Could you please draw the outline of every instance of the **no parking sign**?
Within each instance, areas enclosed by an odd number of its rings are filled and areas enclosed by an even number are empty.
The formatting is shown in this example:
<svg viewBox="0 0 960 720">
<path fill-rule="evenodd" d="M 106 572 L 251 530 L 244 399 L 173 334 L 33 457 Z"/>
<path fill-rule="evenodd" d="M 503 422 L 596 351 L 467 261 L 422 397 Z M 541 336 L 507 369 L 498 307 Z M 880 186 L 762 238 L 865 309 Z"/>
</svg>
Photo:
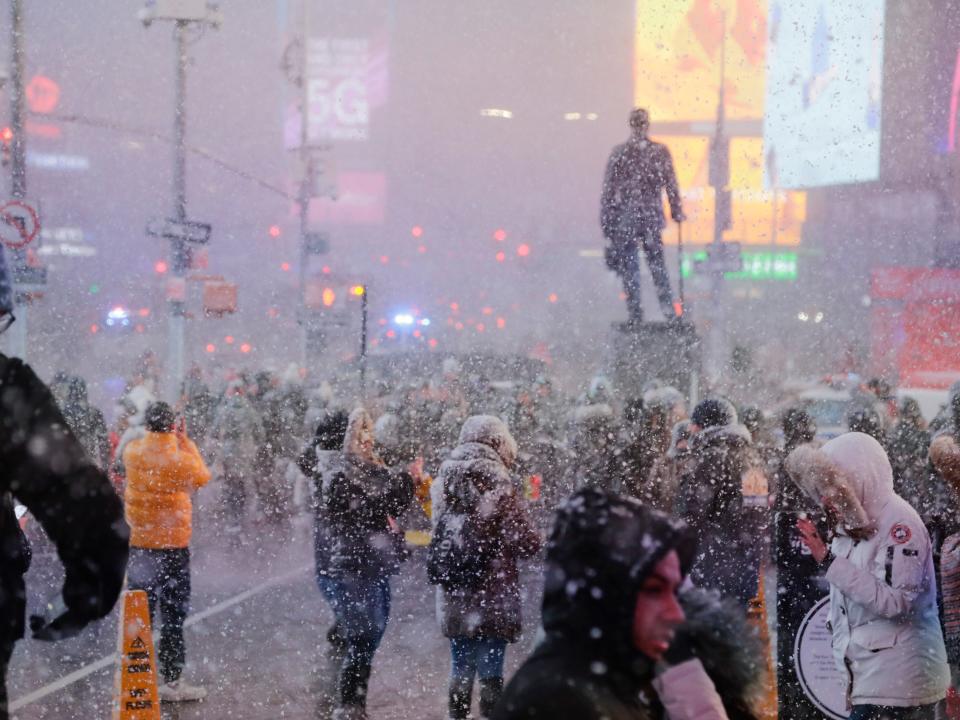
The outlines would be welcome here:
<svg viewBox="0 0 960 720">
<path fill-rule="evenodd" d="M 36 203 L 28 200 L 16 199 L 7 202 L 0 206 L 0 240 L 7 248 L 15 250 L 24 248 L 39 236 L 40 230 L 39 210 Z"/>
</svg>

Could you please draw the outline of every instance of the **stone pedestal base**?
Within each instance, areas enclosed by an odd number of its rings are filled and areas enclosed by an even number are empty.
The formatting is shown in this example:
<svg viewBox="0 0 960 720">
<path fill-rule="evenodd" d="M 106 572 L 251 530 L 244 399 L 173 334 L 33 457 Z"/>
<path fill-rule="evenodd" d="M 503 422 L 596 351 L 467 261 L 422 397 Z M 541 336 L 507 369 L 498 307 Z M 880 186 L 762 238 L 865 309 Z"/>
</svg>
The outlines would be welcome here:
<svg viewBox="0 0 960 720">
<path fill-rule="evenodd" d="M 687 323 L 647 322 L 639 324 L 617 323 L 612 326 L 610 343 L 611 355 L 608 364 L 612 371 L 612 378 L 622 399 L 641 397 L 644 383 L 657 379 L 678 389 L 694 404 L 698 399 L 701 368 L 702 343 L 693 326 Z"/>
</svg>

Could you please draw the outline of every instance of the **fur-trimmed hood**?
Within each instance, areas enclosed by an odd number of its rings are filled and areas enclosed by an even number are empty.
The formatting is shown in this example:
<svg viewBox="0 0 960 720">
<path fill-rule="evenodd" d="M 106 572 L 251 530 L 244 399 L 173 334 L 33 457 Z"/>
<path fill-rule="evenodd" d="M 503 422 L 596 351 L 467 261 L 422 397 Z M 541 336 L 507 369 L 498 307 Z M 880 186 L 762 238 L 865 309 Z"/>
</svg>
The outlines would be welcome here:
<svg viewBox="0 0 960 720">
<path fill-rule="evenodd" d="M 458 445 L 463 445 L 475 443 L 487 446 L 493 449 L 507 468 L 512 467 L 516 459 L 518 450 L 517 445 L 506 424 L 500 418 L 490 415 L 475 415 L 468 418 L 464 423 L 459 434 Z"/>
<path fill-rule="evenodd" d="M 441 465 L 437 480 L 431 487 L 431 498 L 433 502 L 434 518 L 438 518 L 448 506 L 458 512 L 468 512 L 477 507 L 485 496 L 498 497 L 506 492 L 512 492 L 515 488 L 515 480 L 498 453 L 488 445 L 476 442 L 460 444 Z"/>
<path fill-rule="evenodd" d="M 894 495 L 892 470 L 884 449 L 875 439 L 863 433 L 846 433 L 830 441 L 819 449 L 812 445 L 803 445 L 791 452 L 786 461 L 787 471 L 791 478 L 805 493 L 822 506 L 830 506 L 836 511 L 843 526 L 848 529 L 873 527 L 879 519 L 883 509 Z"/>
<path fill-rule="evenodd" d="M 694 435 L 690 442 L 691 451 L 697 452 L 705 448 L 724 444 L 738 446 L 747 446 L 753 441 L 748 429 L 740 424 L 730 424 L 704 428 Z"/>
</svg>

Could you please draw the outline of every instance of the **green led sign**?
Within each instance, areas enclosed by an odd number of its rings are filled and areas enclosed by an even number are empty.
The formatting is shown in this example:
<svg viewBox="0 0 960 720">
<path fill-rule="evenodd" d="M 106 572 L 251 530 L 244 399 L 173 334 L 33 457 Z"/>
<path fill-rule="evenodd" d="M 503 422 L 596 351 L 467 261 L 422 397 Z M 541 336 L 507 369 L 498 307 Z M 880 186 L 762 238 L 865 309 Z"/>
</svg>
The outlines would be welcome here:
<svg viewBox="0 0 960 720">
<path fill-rule="evenodd" d="M 751 251 L 746 250 L 741 253 L 743 265 L 743 269 L 738 272 L 728 272 L 723 275 L 728 279 L 791 281 L 796 281 L 798 270 L 797 254 L 792 252 Z M 706 263 L 708 257 L 706 249 L 690 253 L 684 253 L 682 261 L 682 277 L 690 277 L 694 271 L 693 264 Z"/>
</svg>

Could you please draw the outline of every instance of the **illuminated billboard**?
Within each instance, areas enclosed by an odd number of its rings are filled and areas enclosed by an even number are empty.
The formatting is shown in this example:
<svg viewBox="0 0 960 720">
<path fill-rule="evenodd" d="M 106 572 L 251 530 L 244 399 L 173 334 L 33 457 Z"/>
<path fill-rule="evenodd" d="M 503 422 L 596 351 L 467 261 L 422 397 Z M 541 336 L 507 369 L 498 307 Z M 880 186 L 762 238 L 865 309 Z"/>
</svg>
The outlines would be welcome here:
<svg viewBox="0 0 960 720">
<path fill-rule="evenodd" d="M 634 76 L 634 95 L 636 104 L 650 109 L 653 121 L 711 121 L 716 118 L 717 94 L 720 82 L 721 50 L 725 53 L 725 88 L 727 117 L 757 119 L 763 116 L 764 94 L 766 15 L 762 0 L 677 0 L 671 3 L 660 0 L 637 0 Z"/>
<path fill-rule="evenodd" d="M 684 242 L 705 243 L 713 240 L 714 189 L 708 185 L 709 149 L 717 114 L 721 69 L 724 65 L 724 107 L 729 130 L 733 129 L 730 145 L 730 188 L 732 192 L 732 225 L 723 238 L 753 245 L 798 245 L 806 212 L 805 193 L 769 190 L 764 184 L 762 128 L 765 102 L 767 15 L 764 0 L 679 0 L 665 4 L 662 0 L 637 0 L 634 58 L 634 104 L 650 109 L 654 137 L 668 146 L 673 156 L 688 221 L 684 227 Z M 674 232 L 666 233 L 665 242 L 676 243 Z"/>
<path fill-rule="evenodd" d="M 885 2 L 881 0 L 772 0 L 770 8 L 766 101 L 764 132 L 766 181 L 769 187 L 805 188 L 876 180 L 879 176 L 881 100 Z"/>
</svg>

